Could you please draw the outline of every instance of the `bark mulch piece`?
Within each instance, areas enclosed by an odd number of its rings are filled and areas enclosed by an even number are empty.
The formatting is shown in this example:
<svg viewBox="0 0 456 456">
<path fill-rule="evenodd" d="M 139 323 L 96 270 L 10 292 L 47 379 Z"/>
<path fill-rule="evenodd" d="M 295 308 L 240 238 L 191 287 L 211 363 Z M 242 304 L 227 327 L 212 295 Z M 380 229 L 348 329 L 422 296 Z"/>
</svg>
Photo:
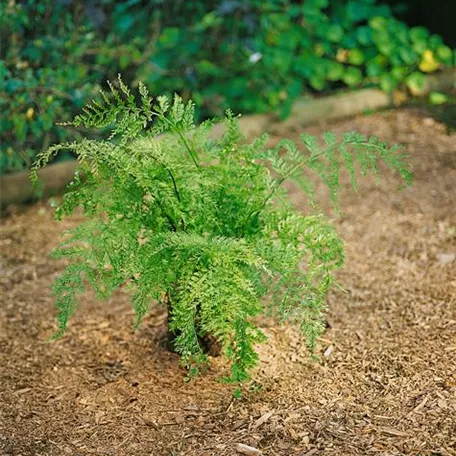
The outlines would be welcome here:
<svg viewBox="0 0 456 456">
<path fill-rule="evenodd" d="M 209 373 L 187 384 L 177 357 L 167 351 L 163 344 L 164 316 L 160 312 L 150 315 L 135 334 L 132 330 L 133 318 L 126 291 L 120 291 L 107 303 L 99 303 L 89 292 L 83 298 L 64 340 L 47 342 L 56 324 L 50 285 L 64 265 L 49 258 L 49 250 L 58 243 L 61 232 L 79 222 L 77 216 L 62 223 L 55 222 L 47 203 L 14 209 L 3 219 L 0 240 L 1 335 L 0 454 L 20 456 L 101 455 L 195 456 L 246 454 L 261 450 L 263 455 L 456 455 L 456 134 L 448 135 L 444 126 L 432 119 L 425 111 L 405 108 L 313 128 L 314 134 L 327 128 L 337 132 L 353 130 L 376 135 L 389 142 L 405 144 L 414 167 L 415 185 L 399 193 L 397 177 L 386 174 L 377 187 L 375 181 L 366 181 L 358 195 L 345 188 L 341 199 L 343 215 L 334 219 L 340 233 L 347 243 L 346 267 L 338 276 L 346 291 L 335 290 L 329 298 L 328 329 L 320 341 L 320 362 L 311 361 L 300 334 L 292 327 L 266 326 L 269 342 L 260 348 L 261 364 L 241 400 L 232 400 L 232 389 L 216 380 L 225 369 L 222 359 L 214 359 Z M 296 205 L 307 208 L 296 189 L 291 189 Z M 282 134 L 297 138 L 297 131 Z"/>
</svg>

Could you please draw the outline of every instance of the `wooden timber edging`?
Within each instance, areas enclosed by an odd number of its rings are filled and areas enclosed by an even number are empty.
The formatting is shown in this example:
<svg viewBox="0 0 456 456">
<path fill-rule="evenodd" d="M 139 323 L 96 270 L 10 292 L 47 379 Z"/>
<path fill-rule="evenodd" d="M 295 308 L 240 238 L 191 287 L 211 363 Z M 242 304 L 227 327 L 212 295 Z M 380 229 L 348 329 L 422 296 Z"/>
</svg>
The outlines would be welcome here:
<svg viewBox="0 0 456 456">
<path fill-rule="evenodd" d="M 367 111 L 380 109 L 389 107 L 395 104 L 393 95 L 385 93 L 379 89 L 362 89 L 357 91 L 333 95 L 318 99 L 299 98 L 294 103 L 289 117 L 280 122 L 275 114 L 258 114 L 241 117 L 239 121 L 242 130 L 247 137 L 256 136 L 267 131 L 274 133 L 275 129 L 300 128 L 324 120 L 330 120 L 357 115 Z M 37 198 L 37 194 L 31 183 L 29 170 L 5 176 L 0 179 L 0 209 L 12 204 L 21 204 Z M 44 197 L 60 192 L 72 179 L 77 166 L 77 160 L 71 160 L 59 163 L 52 164 L 37 172 L 42 186 L 41 193 Z M 447 91 L 456 89 L 456 68 L 440 73 L 427 76 L 425 87 L 413 94 L 417 96 L 424 96 L 433 91 Z M 224 129 L 223 124 L 215 124 L 210 135 L 214 138 L 220 137 Z M 401 99 L 406 99 L 403 94 Z"/>
<path fill-rule="evenodd" d="M 21 204 L 38 198 L 37 192 L 30 179 L 30 171 L 24 171 L 5 176 L 0 179 L 0 207 L 2 211 L 7 206 L 11 204 Z M 78 164 L 77 160 L 70 160 L 52 164 L 41 170 L 38 173 L 40 181 L 40 194 L 45 197 L 57 193 L 65 187 L 73 179 L 75 170 L 77 169 Z"/>
</svg>

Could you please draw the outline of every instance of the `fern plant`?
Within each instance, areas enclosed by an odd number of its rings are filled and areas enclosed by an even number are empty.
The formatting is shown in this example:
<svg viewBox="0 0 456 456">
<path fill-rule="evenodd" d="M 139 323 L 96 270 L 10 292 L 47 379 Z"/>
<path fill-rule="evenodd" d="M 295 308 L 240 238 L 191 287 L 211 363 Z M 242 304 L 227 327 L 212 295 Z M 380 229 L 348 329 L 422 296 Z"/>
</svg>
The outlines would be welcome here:
<svg viewBox="0 0 456 456">
<path fill-rule="evenodd" d="M 119 79 L 117 89 L 110 83 L 110 93 L 101 93 L 102 99 L 89 105 L 72 121 L 71 125 L 113 131 L 106 140 L 84 139 L 78 142 L 54 145 L 40 155 L 32 171 L 33 180 L 37 180 L 36 172 L 60 151 L 71 149 L 78 158 L 80 167 L 56 211 L 57 218 L 71 214 L 76 207 L 82 207 L 88 220 L 69 232 L 55 253 L 56 257 L 70 259 L 69 265 L 55 282 L 53 290 L 57 299 L 59 329 L 55 337 L 61 337 L 77 304 L 77 295 L 90 283 L 100 298 L 106 298 L 123 285 L 130 287 L 137 326 L 153 305 L 167 305 L 169 313 L 169 329 L 174 338 L 174 346 L 192 375 L 207 362 L 208 356 L 201 341 L 208 334 L 218 341 L 231 366 L 230 382 L 244 382 L 258 359 L 254 346 L 266 337 L 255 323 L 255 316 L 267 313 L 300 326 L 312 351 L 322 330 L 326 294 L 335 281 L 333 272 L 342 266 L 344 258 L 343 244 L 334 228 L 318 209 L 311 174 L 318 176 L 328 186 L 332 201 L 337 204 L 341 169 L 348 169 L 354 189 L 358 174 L 377 173 L 377 163 L 382 160 L 410 183 L 411 177 L 402 155 L 375 138 L 368 138 L 356 133 L 348 133 L 339 138 L 327 132 L 321 142 L 309 135 L 302 135 L 302 150 L 291 141 L 283 140 L 274 148 L 266 148 L 267 134 L 248 143 L 240 131 L 237 118 L 228 111 L 224 120 L 225 132 L 219 140 L 210 137 L 213 120 L 195 126 L 193 102 L 184 103 L 177 95 L 173 100 L 163 97 L 152 100 L 145 85 L 139 84 L 139 98 Z M 283 183 L 294 181 L 313 202 L 314 214 L 301 215 L 292 207 Z"/>
</svg>

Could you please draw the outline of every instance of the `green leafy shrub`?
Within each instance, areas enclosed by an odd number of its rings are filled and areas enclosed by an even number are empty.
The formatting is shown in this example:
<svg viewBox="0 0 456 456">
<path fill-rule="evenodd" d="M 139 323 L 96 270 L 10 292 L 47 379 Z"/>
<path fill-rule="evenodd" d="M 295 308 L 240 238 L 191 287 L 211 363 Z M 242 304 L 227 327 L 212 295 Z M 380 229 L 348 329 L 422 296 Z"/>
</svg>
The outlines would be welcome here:
<svg viewBox="0 0 456 456">
<path fill-rule="evenodd" d="M 2 91 L 0 98 L 2 142 L 0 160 L 0 174 L 27 165 L 35 153 L 50 144 L 68 139 L 74 132 L 57 128 L 54 123 L 70 119 L 94 94 L 103 82 L 122 72 L 129 85 L 136 86 L 138 80 L 145 81 L 154 95 L 178 93 L 187 101 L 191 96 L 196 105 L 196 115 L 200 120 L 213 115 L 221 116 L 227 107 L 246 113 L 275 110 L 285 117 L 289 113 L 293 100 L 301 94 L 332 90 L 344 87 L 378 86 L 389 92 L 404 83 L 417 92 L 424 83 L 424 73 L 454 65 L 454 52 L 440 38 L 421 27 L 409 27 L 395 19 L 389 7 L 372 0 L 329 1 L 325 0 L 260 0 L 236 1 L 231 0 L 179 2 L 158 0 L 117 2 L 106 0 L 99 4 L 78 1 L 28 0 L 21 2 L 11 0 L 0 3 L 1 30 L 2 34 L 0 72 Z"/>
<path fill-rule="evenodd" d="M 258 360 L 254 345 L 266 339 L 252 318 L 267 311 L 281 320 L 298 324 L 312 350 L 321 331 L 326 294 L 334 282 L 333 272 L 343 264 L 344 255 L 343 244 L 336 231 L 318 209 L 311 177 L 313 173 L 328 186 L 332 202 L 337 205 L 341 169 L 346 168 L 356 189 L 358 174 L 377 173 L 377 165 L 381 160 L 410 183 L 411 176 L 397 147 L 389 148 L 376 138 L 368 138 L 356 133 L 348 133 L 339 138 L 330 133 L 324 134 L 322 144 L 314 136 L 302 135 L 302 151 L 292 141 L 283 140 L 274 148 L 266 148 L 267 135 L 248 143 L 240 132 L 237 120 L 229 110 L 225 118 L 225 134 L 219 139 L 210 139 L 212 120 L 196 126 L 194 122 L 194 104 L 175 96 L 171 103 L 167 97 L 158 97 L 154 103 L 144 85 L 139 84 L 139 101 L 119 78 L 120 91 L 111 85 L 111 98 L 102 92 L 103 101 L 95 101 L 69 124 L 98 129 L 112 128 L 109 139 L 88 139 L 55 145 L 40 155 L 34 167 L 34 174 L 56 154 L 69 148 L 79 158 L 80 170 L 68 187 L 57 213 L 58 218 L 72 213 L 76 207 L 82 207 L 88 220 L 68 233 L 55 256 L 70 259 L 70 264 L 53 285 L 59 311 L 59 330 L 55 337 L 61 337 L 77 304 L 77 294 L 84 291 L 86 280 L 103 299 L 121 286 L 128 286 L 131 291 L 137 326 L 153 304 L 168 306 L 170 331 L 175 336 L 174 346 L 192 375 L 208 360 L 200 342 L 207 335 L 214 337 L 231 363 L 230 381 L 242 382 L 249 378 L 249 371 Z M 294 211 L 283 183 L 294 181 L 313 202 L 315 213 L 302 215 Z"/>
<path fill-rule="evenodd" d="M 13 1 L 0 2 L 1 47 L 0 76 L 1 91 L 0 96 L 0 128 L 2 136 L 0 162 L 0 174 L 28 167 L 34 161 L 36 153 L 53 143 L 67 139 L 69 134 L 61 129 L 56 128 L 56 121 L 64 121 L 72 117 L 75 110 L 79 109 L 98 92 L 97 83 L 104 78 L 104 72 L 96 71 L 83 60 L 83 56 L 91 46 L 93 34 L 79 25 L 69 10 L 60 2 L 46 0 L 17 3 Z"/>
</svg>

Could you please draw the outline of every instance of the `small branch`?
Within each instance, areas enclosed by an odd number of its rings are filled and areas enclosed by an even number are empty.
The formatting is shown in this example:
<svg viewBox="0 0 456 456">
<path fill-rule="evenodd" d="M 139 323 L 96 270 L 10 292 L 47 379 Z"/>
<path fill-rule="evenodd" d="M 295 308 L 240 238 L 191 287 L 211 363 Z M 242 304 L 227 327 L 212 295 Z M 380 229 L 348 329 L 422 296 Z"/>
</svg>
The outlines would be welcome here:
<svg viewBox="0 0 456 456">
<path fill-rule="evenodd" d="M 195 165 L 198 170 L 200 167 L 200 165 L 197 160 L 194 153 L 190 147 L 186 139 L 180 130 L 180 129 L 177 128 L 175 124 L 168 119 L 165 115 L 161 114 L 159 118 L 167 123 L 170 127 L 171 132 L 177 133 L 182 141 L 188 153 Z"/>
<path fill-rule="evenodd" d="M 166 217 L 174 232 L 175 231 L 176 233 L 177 229 L 177 226 L 172 218 L 166 211 L 163 206 L 163 205 L 160 200 L 153 195 L 152 196 L 157 203 L 165 217 Z"/>
<path fill-rule="evenodd" d="M 196 167 L 199 169 L 200 166 L 193 152 L 181 131 L 177 130 L 177 132 L 179 136 L 183 142 L 186 148 Z"/>
<path fill-rule="evenodd" d="M 167 171 L 170 176 L 173 183 L 173 185 L 174 191 L 179 202 L 181 202 L 181 199 L 180 194 L 178 190 L 176 181 L 174 176 L 170 169 L 165 165 L 163 163 L 162 165 L 166 171 Z"/>
<path fill-rule="evenodd" d="M 174 176 L 170 169 L 163 163 L 155 157 L 152 156 L 153 161 L 154 160 L 166 170 L 170 177 L 172 181 L 173 185 L 174 192 L 179 202 L 181 202 L 181 199 L 180 194 L 178 190 L 176 181 Z"/>
</svg>

